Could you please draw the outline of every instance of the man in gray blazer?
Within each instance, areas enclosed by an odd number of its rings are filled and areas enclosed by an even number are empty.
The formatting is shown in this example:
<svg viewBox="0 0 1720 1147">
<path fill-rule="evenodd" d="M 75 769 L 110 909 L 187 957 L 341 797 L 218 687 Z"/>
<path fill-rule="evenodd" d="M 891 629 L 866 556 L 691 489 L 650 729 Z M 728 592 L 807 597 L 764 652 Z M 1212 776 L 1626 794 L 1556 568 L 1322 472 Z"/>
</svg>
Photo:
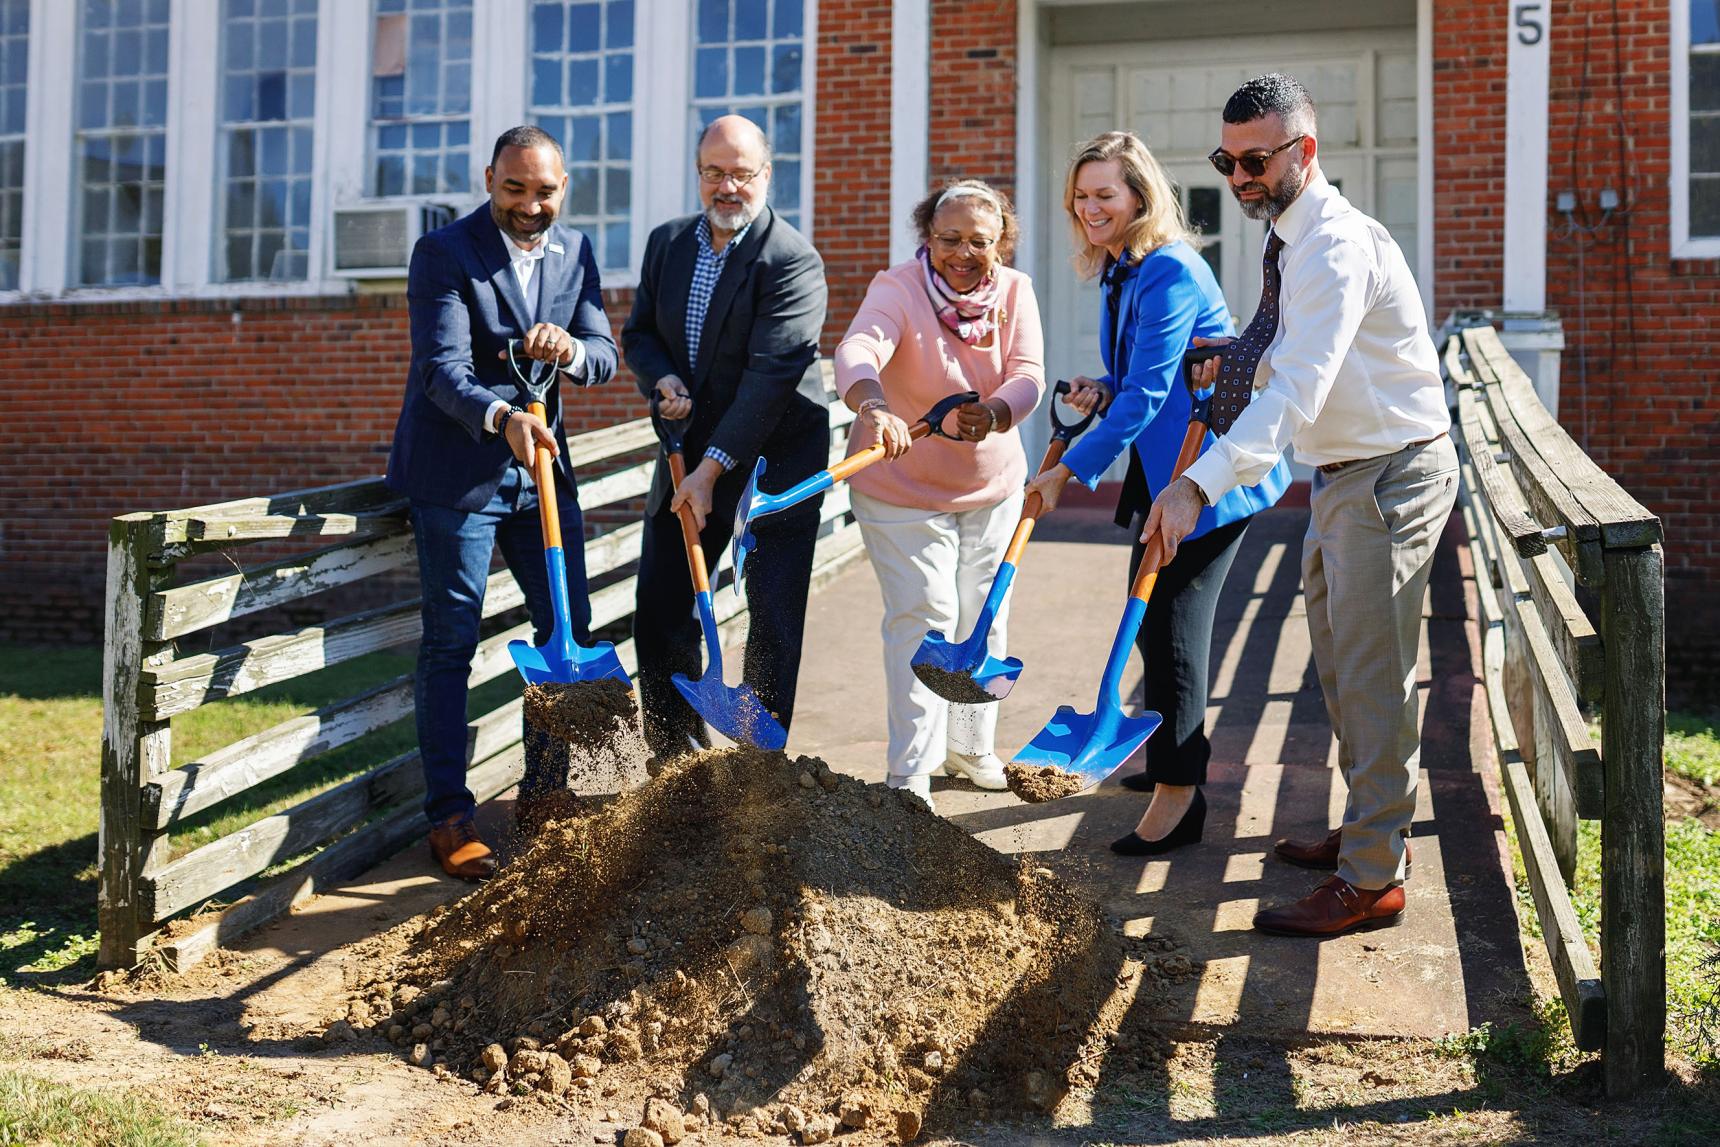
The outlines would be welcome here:
<svg viewBox="0 0 1720 1147">
<path fill-rule="evenodd" d="M 731 114 L 711 122 L 698 141 L 697 164 L 702 212 L 657 226 L 648 241 L 631 315 L 621 333 L 625 357 L 646 397 L 656 396 L 665 419 L 692 419 L 684 437 L 689 473 L 679 493 L 672 495 L 666 455 L 661 454 L 646 510 L 635 620 L 638 682 L 646 741 L 660 760 L 709 743 L 703 722 L 671 684 L 673 674 L 701 675 L 700 633 L 676 510 L 683 503 L 692 508 L 707 556 L 721 554 L 730 537 L 735 506 L 758 457 L 768 463 L 762 489 L 778 492 L 828 465 L 828 402 L 818 362 L 818 342 L 825 318 L 826 290 L 822 262 L 810 243 L 766 204 L 771 174 L 769 142 L 751 121 Z M 749 634 L 742 678 L 787 728 L 792 716 L 821 497 L 759 522 L 757 551 L 748 561 Z"/>
</svg>

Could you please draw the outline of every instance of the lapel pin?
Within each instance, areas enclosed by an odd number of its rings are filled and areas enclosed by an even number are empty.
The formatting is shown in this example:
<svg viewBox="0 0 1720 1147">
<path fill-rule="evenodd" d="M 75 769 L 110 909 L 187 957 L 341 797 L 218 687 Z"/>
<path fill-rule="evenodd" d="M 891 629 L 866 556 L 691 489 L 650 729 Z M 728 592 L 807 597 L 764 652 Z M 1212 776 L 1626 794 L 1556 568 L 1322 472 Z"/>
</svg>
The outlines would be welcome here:
<svg viewBox="0 0 1720 1147">
<path fill-rule="evenodd" d="M 548 242 L 547 247 L 549 252 L 559 255 L 565 254 L 565 250 L 561 244 L 553 242 Z"/>
</svg>

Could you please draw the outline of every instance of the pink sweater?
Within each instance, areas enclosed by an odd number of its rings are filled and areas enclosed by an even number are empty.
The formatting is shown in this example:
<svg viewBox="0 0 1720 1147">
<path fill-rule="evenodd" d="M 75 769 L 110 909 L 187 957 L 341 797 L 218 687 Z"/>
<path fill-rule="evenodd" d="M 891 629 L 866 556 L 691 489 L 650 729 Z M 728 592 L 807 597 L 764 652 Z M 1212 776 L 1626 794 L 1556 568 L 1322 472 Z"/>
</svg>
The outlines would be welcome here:
<svg viewBox="0 0 1720 1147">
<path fill-rule="evenodd" d="M 996 504 L 1026 483 L 1027 463 L 1017 428 L 1036 408 L 1045 390 L 1042 327 L 1030 277 L 1012 268 L 999 267 L 1002 323 L 990 346 L 974 347 L 964 343 L 940 322 L 926 293 L 919 261 L 910 260 L 877 274 L 835 355 L 836 389 L 843 397 L 859 380 L 878 378 L 893 412 L 911 424 L 943 397 L 969 390 L 1005 401 L 1013 416 L 1011 430 L 990 435 L 978 445 L 932 437 L 920 439 L 902 459 L 872 465 L 850 480 L 854 489 L 892 505 L 938 511 L 960 511 Z M 871 427 L 855 422 L 848 443 L 850 453 L 874 444 Z M 956 424 L 953 413 L 944 425 L 953 432 Z"/>
</svg>

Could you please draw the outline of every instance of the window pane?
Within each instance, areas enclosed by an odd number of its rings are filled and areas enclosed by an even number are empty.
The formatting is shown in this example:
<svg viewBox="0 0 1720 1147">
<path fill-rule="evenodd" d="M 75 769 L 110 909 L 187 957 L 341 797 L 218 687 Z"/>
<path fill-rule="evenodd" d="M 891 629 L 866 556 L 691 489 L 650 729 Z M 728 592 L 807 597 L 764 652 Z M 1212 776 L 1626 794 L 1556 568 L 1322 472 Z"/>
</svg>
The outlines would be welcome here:
<svg viewBox="0 0 1720 1147">
<path fill-rule="evenodd" d="M 1693 115 L 1690 119 L 1690 170 L 1692 174 L 1709 174 L 1720 173 L 1720 115 Z"/>
<path fill-rule="evenodd" d="M 78 285 L 152 284 L 159 280 L 161 214 L 159 208 L 165 184 L 165 131 L 168 5 L 140 0 L 115 5 L 111 0 L 80 0 L 77 14 L 80 27 L 85 30 L 78 59 L 78 107 L 73 121 L 79 126 L 73 144 L 79 172 L 78 216 L 73 227 L 80 237 Z"/>
<path fill-rule="evenodd" d="M 566 160 L 570 184 L 562 205 L 562 221 L 583 231 L 590 238 L 604 270 L 625 270 L 629 258 L 632 106 L 635 61 L 633 56 L 635 7 L 632 0 L 540 0 L 534 7 L 533 40 L 529 47 L 536 69 L 555 73 L 556 84 L 533 82 L 530 118 L 559 138 Z"/>
<path fill-rule="evenodd" d="M 694 67 L 692 126 L 695 133 L 723 114 L 741 114 L 761 126 L 770 138 L 777 166 L 770 200 L 789 219 L 798 217 L 804 141 L 802 129 L 805 0 L 700 0 Z M 689 204 L 694 201 L 691 177 L 688 179 Z M 791 181 L 791 187 L 776 186 Z"/>
<path fill-rule="evenodd" d="M 1720 43 L 1720 0 L 1690 0 L 1691 35 L 1690 40 L 1693 45 Z"/>
<path fill-rule="evenodd" d="M 1689 80 L 1689 107 L 1691 111 L 1720 110 L 1720 53 L 1693 53 L 1690 57 Z"/>
<path fill-rule="evenodd" d="M 376 195 L 462 193 L 468 188 L 472 0 L 372 0 L 373 28 L 371 60 L 372 192 Z M 533 8 L 533 28 L 541 24 L 539 5 Z M 404 126 L 412 127 L 410 135 L 395 130 Z M 539 84 L 534 63 L 533 86 Z"/>
<path fill-rule="evenodd" d="M 301 223 L 308 225 L 314 115 L 316 8 L 282 0 L 264 3 L 223 0 L 221 33 L 229 48 L 224 57 L 220 120 L 222 137 L 217 247 L 223 261 L 216 276 L 226 281 L 304 276 L 308 267 L 308 232 L 295 237 L 285 232 L 290 210 L 302 213 Z M 234 50 L 233 44 L 258 44 L 256 52 Z"/>
<path fill-rule="evenodd" d="M 4 108 L 0 120 L 0 290 L 16 290 L 19 286 L 19 269 L 21 261 L 23 178 L 27 100 L 27 64 L 30 0 L 0 0 L 0 108 Z"/>
<path fill-rule="evenodd" d="M 1709 177 L 1705 178 L 1691 178 L 1690 183 L 1690 234 L 1692 238 L 1711 237 L 1720 237 L 1720 178 Z"/>
</svg>

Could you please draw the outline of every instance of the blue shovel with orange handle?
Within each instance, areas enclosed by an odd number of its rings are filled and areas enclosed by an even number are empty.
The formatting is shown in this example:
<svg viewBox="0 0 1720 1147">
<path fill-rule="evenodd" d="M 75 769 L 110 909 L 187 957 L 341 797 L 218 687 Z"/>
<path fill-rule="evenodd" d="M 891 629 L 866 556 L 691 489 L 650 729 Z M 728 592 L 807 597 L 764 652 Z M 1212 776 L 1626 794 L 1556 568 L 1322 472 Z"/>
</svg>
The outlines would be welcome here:
<svg viewBox="0 0 1720 1147">
<path fill-rule="evenodd" d="M 758 544 L 751 527 L 758 518 L 783 511 L 828 489 L 885 457 L 885 445 L 878 443 L 847 456 L 836 464 L 777 494 L 759 492 L 758 483 L 765 471 L 766 461 L 760 457 L 737 504 L 731 543 L 735 593 L 740 593 L 746 559 Z M 910 438 L 916 441 L 929 435 L 961 441 L 943 430 L 943 421 L 958 407 L 981 400 L 980 395 L 970 391 L 947 396 L 939 401 L 910 428 Z"/>
<path fill-rule="evenodd" d="M 534 453 L 533 472 L 538 498 L 554 624 L 548 640 L 540 647 L 518 638 L 509 642 L 508 650 L 519 672 L 529 685 L 592 683 L 612 678 L 630 687 L 632 683 L 611 642 L 600 642 L 589 648 L 578 645 L 573 638 L 566 568 L 555 489 L 553 461 L 548 448 L 539 443 Z M 546 397 L 558 369 L 554 363 L 528 359 L 523 370 L 517 352 L 521 341 L 509 340 L 507 351 L 510 367 L 530 397 L 528 412 L 547 423 Z"/>
<path fill-rule="evenodd" d="M 1081 714 L 1071 706 L 1061 706 L 1031 742 L 1015 755 L 1011 764 L 1033 768 L 1050 767 L 1079 781 L 1057 795 L 1070 796 L 1105 779 L 1142 746 L 1163 721 L 1160 714 L 1150 711 L 1128 717 L 1122 709 L 1121 682 L 1154 585 L 1164 561 L 1162 543 L 1156 533 L 1144 552 L 1100 682 L 1094 712 Z M 1173 469 L 1172 482 L 1198 457 L 1209 427 L 1211 398 L 1195 398 L 1188 429 Z M 1218 346 L 1188 351 L 1183 358 L 1185 368 L 1220 354 Z"/>
<path fill-rule="evenodd" d="M 915 675 L 936 695 L 954 703 L 977 704 L 999 701 L 1007 697 L 1024 666 L 1020 658 L 989 656 L 987 645 L 995 618 L 1010 594 L 1019 561 L 1044 507 L 1038 492 L 1028 495 L 1019 521 L 991 587 L 966 641 L 955 643 L 938 630 L 928 632 L 910 662 Z M 1069 444 L 1089 426 L 1097 414 L 1096 410 L 1075 422 L 1065 423 L 1058 417 L 1056 396 L 1070 393 L 1070 383 L 1059 380 L 1047 405 L 1053 432 L 1038 470 L 1041 474 L 1058 464 Z"/>
<path fill-rule="evenodd" d="M 707 655 L 705 672 L 695 681 L 682 674 L 672 675 L 672 683 L 694 710 L 712 729 L 730 740 L 773 751 L 785 748 L 788 734 L 776 716 L 770 712 L 750 685 L 743 683 L 732 687 L 725 684 L 720 635 L 715 616 L 709 573 L 692 507 L 682 504 L 678 514 Z M 651 418 L 667 453 L 673 485 L 677 491 L 686 477 L 681 430 L 659 414 L 656 394 L 651 399 Z"/>
</svg>

